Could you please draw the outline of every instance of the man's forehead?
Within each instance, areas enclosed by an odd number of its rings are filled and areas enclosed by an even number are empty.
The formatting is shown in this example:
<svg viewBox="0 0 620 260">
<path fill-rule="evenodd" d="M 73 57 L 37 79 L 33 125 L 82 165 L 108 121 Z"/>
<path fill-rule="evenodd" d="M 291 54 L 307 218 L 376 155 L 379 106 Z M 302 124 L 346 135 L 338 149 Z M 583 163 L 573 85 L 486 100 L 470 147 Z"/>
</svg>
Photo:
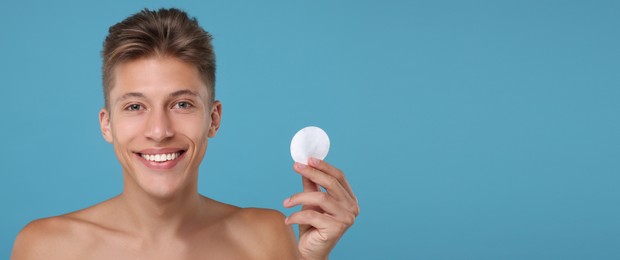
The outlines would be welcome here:
<svg viewBox="0 0 620 260">
<path fill-rule="evenodd" d="M 133 87 L 149 86 L 174 87 L 179 87 L 188 88 L 201 86 L 206 87 L 198 68 L 192 64 L 176 58 L 168 57 L 146 57 L 122 62 L 116 65 L 113 69 L 113 77 L 114 85 L 132 88 Z"/>
</svg>

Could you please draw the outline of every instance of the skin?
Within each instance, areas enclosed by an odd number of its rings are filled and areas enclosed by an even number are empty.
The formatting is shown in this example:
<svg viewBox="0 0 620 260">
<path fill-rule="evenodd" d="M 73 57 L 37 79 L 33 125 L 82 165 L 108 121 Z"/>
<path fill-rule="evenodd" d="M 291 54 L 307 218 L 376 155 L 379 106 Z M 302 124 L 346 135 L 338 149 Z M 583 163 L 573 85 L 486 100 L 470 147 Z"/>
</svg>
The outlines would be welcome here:
<svg viewBox="0 0 620 260">
<path fill-rule="evenodd" d="M 178 59 L 167 57 L 152 57 L 125 62 L 115 67 L 115 86 L 111 91 L 109 108 L 102 109 L 99 114 L 101 129 L 104 139 L 112 144 L 123 171 L 124 190 L 120 195 L 88 208 L 59 216 L 36 220 L 28 224 L 17 236 L 11 259 L 280 259 L 327 259 L 329 253 L 343 234 L 353 223 L 359 212 L 357 200 L 341 171 L 321 160 L 310 160 L 309 165 L 295 164 L 293 168 L 302 178 L 304 191 L 287 198 L 283 203 L 285 207 L 303 205 L 301 210 L 286 218 L 282 213 L 271 209 L 241 208 L 213 200 L 199 194 L 197 190 L 198 169 L 207 149 L 209 138 L 215 137 L 221 122 L 222 106 L 219 101 L 210 102 L 207 89 L 195 67 Z M 171 153 L 176 151 L 182 155 L 171 164 L 149 164 L 140 154 Z M 291 224 L 299 224 L 300 233 L 299 242 L 295 239 Z M 328 192 L 321 192 L 319 186 L 324 187 Z"/>
</svg>

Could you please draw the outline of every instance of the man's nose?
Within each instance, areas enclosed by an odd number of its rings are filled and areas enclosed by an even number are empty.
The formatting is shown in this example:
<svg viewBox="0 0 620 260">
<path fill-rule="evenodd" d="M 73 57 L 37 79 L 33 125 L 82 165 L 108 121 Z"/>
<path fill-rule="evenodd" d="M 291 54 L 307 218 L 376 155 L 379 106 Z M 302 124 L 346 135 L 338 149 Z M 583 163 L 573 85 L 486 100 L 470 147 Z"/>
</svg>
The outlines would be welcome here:
<svg viewBox="0 0 620 260">
<path fill-rule="evenodd" d="M 156 142 L 161 142 L 175 135 L 174 133 L 169 116 L 165 110 L 161 109 L 159 110 L 152 110 L 149 116 L 145 132 L 145 136 L 150 139 Z"/>
</svg>

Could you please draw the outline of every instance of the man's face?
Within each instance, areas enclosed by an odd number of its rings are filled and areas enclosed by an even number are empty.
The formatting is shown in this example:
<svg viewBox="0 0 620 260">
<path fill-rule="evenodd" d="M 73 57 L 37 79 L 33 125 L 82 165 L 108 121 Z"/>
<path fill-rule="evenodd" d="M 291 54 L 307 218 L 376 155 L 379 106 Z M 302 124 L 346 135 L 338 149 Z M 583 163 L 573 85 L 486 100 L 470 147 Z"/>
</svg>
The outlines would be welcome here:
<svg viewBox="0 0 620 260">
<path fill-rule="evenodd" d="M 109 95 L 109 111 L 105 108 L 100 111 L 101 130 L 106 140 L 113 144 L 116 155 L 122 166 L 124 175 L 125 190 L 138 188 L 150 195 L 162 198 L 169 197 L 188 187 L 196 187 L 198 168 L 206 151 L 209 137 L 215 136 L 220 124 L 221 104 L 217 101 L 210 106 L 207 88 L 201 79 L 197 67 L 174 58 L 160 58 L 140 59 L 123 63 L 116 67 L 114 73 L 114 85 Z"/>
</svg>

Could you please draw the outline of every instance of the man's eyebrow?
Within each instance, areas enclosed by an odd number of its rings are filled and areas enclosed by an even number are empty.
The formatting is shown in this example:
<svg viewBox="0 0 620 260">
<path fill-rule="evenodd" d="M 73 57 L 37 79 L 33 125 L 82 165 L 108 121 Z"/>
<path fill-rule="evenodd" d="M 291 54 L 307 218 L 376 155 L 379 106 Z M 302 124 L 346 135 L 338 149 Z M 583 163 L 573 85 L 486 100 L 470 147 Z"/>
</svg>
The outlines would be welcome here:
<svg viewBox="0 0 620 260">
<path fill-rule="evenodd" d="M 172 98 L 180 96 L 187 95 L 198 97 L 200 97 L 200 95 L 199 94 L 188 89 L 182 89 L 184 90 L 179 90 L 169 94 L 169 97 Z"/>
<path fill-rule="evenodd" d="M 116 99 L 115 103 L 117 103 L 122 100 L 132 97 L 139 98 L 145 98 L 144 94 L 137 92 L 130 92 L 123 95 Z"/>
<path fill-rule="evenodd" d="M 174 98 L 179 96 L 188 95 L 197 97 L 201 97 L 200 96 L 199 94 L 188 89 L 182 89 L 184 90 L 179 90 L 169 94 L 169 98 Z M 129 92 L 125 94 L 116 99 L 115 103 L 117 103 L 121 101 L 132 97 L 137 98 L 145 98 L 147 97 L 143 94 L 138 92 Z"/>
</svg>

